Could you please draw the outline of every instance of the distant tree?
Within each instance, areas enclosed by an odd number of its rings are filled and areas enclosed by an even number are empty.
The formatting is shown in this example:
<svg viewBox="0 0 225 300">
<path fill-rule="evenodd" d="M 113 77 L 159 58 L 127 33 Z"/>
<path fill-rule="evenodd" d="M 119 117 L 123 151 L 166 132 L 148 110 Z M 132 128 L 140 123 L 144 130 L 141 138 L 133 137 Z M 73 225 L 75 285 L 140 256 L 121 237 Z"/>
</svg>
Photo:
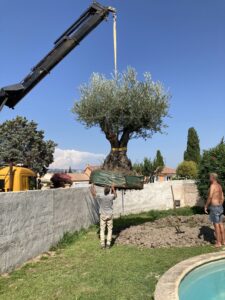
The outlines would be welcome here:
<svg viewBox="0 0 225 300">
<path fill-rule="evenodd" d="M 178 165 L 176 172 L 178 177 L 180 177 L 188 179 L 196 179 L 198 175 L 198 168 L 196 163 L 192 161 L 184 161 Z"/>
<path fill-rule="evenodd" d="M 225 194 L 225 143 L 223 139 L 222 139 L 220 143 L 215 147 L 208 150 L 203 151 L 203 155 L 199 165 L 199 176 L 197 184 L 199 192 L 201 197 L 206 200 L 208 194 L 209 184 L 209 173 L 217 173 L 224 192 Z"/>
<path fill-rule="evenodd" d="M 156 173 L 160 173 L 165 165 L 163 157 L 160 151 L 161 150 L 157 150 L 156 156 L 153 163 L 154 164 L 154 168 Z"/>
<path fill-rule="evenodd" d="M 149 158 L 145 157 L 142 163 L 137 163 L 133 164 L 133 169 L 138 175 L 142 175 L 146 177 L 151 181 L 153 181 L 153 179 L 155 172 L 155 167 L 153 162 Z"/>
<path fill-rule="evenodd" d="M 82 122 L 87 128 L 98 126 L 105 135 L 110 144 L 111 148 L 110 154 L 106 158 L 104 162 L 103 168 L 111 170 L 121 169 L 130 171 L 132 167 L 131 163 L 127 156 L 127 147 L 130 140 L 136 138 L 151 138 L 154 133 L 161 132 L 164 127 L 164 118 L 168 116 L 169 102 L 169 95 L 164 89 L 161 83 L 152 81 L 150 73 L 144 74 L 144 81 L 139 81 L 135 70 L 129 67 L 128 70 L 117 77 L 119 78 L 106 79 L 104 75 L 94 74 L 88 84 L 83 85 L 80 89 L 80 101 L 76 101 L 73 110 L 77 117 L 78 121 Z"/>
<path fill-rule="evenodd" d="M 145 177 L 148 177 L 151 182 L 153 181 L 153 178 L 155 174 L 155 166 L 154 162 L 151 161 L 151 159 L 145 157 L 143 163 L 143 170 L 142 172 Z"/>
<path fill-rule="evenodd" d="M 24 165 L 33 170 L 41 175 L 45 174 L 49 165 L 53 162 L 53 156 L 56 145 L 53 141 L 49 140 L 45 141 L 44 138 L 44 131 L 37 129 L 37 124 L 33 121 L 29 122 L 26 118 L 18 116 L 14 119 L 3 122 L 0 126 L 0 164 L 4 165 L 8 165 L 9 163 L 20 164 Z"/>
<path fill-rule="evenodd" d="M 190 127 L 188 131 L 187 146 L 187 148 L 185 152 L 184 153 L 184 160 L 187 161 L 193 161 L 197 163 L 197 164 L 199 163 L 201 158 L 200 149 L 200 141 L 197 132 L 194 127 Z"/>
<path fill-rule="evenodd" d="M 72 169 L 70 165 L 68 172 L 68 173 L 72 173 Z"/>
<path fill-rule="evenodd" d="M 143 165 L 144 164 L 140 163 L 137 162 L 133 164 L 133 171 L 138 175 L 143 175 Z"/>
</svg>

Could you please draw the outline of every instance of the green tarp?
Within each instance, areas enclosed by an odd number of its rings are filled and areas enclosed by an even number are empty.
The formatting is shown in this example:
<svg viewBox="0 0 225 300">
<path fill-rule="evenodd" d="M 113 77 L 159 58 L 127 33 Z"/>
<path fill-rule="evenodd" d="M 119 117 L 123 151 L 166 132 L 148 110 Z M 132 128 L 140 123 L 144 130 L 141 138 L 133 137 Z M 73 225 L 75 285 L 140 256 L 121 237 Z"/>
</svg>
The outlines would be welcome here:
<svg viewBox="0 0 225 300">
<path fill-rule="evenodd" d="M 117 188 L 132 189 L 143 189 L 144 179 L 144 177 L 142 176 L 126 175 L 122 173 L 113 172 L 113 171 L 98 170 L 94 170 L 91 174 L 90 178 L 90 182 L 100 186 L 111 186 L 113 183 Z"/>
</svg>

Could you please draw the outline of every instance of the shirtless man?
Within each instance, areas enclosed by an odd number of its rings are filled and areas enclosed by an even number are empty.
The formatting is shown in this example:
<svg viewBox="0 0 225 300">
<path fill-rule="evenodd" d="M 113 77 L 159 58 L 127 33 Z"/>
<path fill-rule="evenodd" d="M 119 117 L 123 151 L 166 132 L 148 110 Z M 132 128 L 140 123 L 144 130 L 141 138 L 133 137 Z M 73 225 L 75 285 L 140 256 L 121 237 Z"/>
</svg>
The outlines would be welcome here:
<svg viewBox="0 0 225 300">
<path fill-rule="evenodd" d="M 216 247 L 220 247 L 225 244 L 225 234 L 223 222 L 224 212 L 223 208 L 224 196 L 223 191 L 221 186 L 218 182 L 218 175 L 215 173 L 211 173 L 210 176 L 210 183 L 211 183 L 210 187 L 209 194 L 205 207 L 205 213 L 208 214 L 208 207 L 210 210 L 210 219 L 214 225 L 216 238 Z"/>
</svg>

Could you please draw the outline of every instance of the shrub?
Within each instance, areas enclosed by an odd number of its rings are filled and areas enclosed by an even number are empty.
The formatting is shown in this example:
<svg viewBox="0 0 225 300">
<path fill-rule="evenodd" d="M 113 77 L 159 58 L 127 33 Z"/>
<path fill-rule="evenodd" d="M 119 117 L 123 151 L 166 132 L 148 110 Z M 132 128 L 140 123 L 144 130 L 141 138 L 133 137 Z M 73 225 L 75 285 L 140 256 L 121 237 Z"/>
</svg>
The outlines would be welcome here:
<svg viewBox="0 0 225 300">
<path fill-rule="evenodd" d="M 209 184 L 209 173 L 217 173 L 224 192 L 225 192 L 225 144 L 223 139 L 220 144 L 215 147 L 203 152 L 203 154 L 199 167 L 199 179 L 197 184 L 200 195 L 202 198 L 206 199 L 208 194 Z"/>
<path fill-rule="evenodd" d="M 70 176 L 68 174 L 62 173 L 57 173 L 53 175 L 51 179 L 52 182 L 55 189 L 56 188 L 65 187 L 66 184 L 68 184 L 72 185 L 72 181 Z"/>
<path fill-rule="evenodd" d="M 191 161 L 182 161 L 184 162 L 180 163 L 178 167 L 176 172 L 178 177 L 180 177 L 188 179 L 196 179 L 198 175 L 198 171 L 197 164 L 195 162 Z"/>
</svg>

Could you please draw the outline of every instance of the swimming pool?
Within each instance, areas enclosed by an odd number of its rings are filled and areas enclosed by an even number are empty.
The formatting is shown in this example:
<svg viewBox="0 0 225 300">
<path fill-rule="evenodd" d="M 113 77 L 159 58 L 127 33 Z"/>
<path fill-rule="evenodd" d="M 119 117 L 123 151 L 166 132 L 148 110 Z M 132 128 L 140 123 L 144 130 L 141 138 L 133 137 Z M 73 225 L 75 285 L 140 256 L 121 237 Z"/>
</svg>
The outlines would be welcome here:
<svg viewBox="0 0 225 300">
<path fill-rule="evenodd" d="M 179 300 L 225 300 L 225 259 L 222 259 L 217 261 L 208 263 L 202 266 L 198 267 L 192 271 L 186 276 L 184 278 L 181 282 L 179 288 Z"/>
</svg>

